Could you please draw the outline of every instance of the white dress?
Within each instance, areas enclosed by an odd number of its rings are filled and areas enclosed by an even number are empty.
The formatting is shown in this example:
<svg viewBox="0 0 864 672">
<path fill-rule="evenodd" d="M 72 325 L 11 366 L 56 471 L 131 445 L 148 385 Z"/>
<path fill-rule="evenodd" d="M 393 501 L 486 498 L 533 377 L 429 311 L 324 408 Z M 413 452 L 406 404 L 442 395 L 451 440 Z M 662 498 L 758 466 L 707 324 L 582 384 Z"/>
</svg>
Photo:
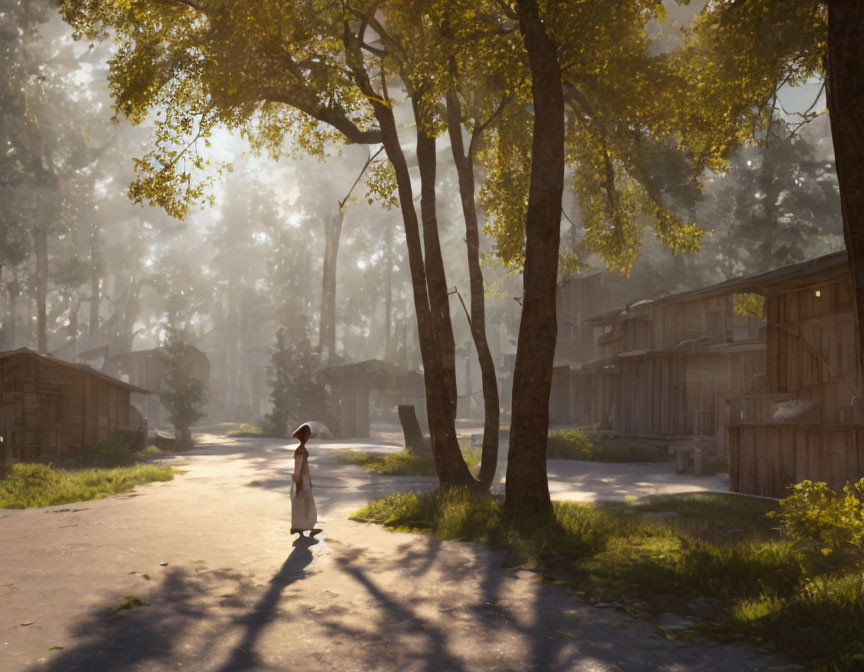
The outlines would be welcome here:
<svg viewBox="0 0 864 672">
<path fill-rule="evenodd" d="M 317 522 L 317 511 L 312 490 L 311 478 L 308 463 L 308 453 L 300 456 L 295 456 L 295 473 L 300 473 L 303 487 L 301 493 L 297 494 L 296 484 L 292 477 L 291 490 L 291 501 L 292 505 L 291 524 L 291 529 L 308 531 L 314 529 Z"/>
</svg>

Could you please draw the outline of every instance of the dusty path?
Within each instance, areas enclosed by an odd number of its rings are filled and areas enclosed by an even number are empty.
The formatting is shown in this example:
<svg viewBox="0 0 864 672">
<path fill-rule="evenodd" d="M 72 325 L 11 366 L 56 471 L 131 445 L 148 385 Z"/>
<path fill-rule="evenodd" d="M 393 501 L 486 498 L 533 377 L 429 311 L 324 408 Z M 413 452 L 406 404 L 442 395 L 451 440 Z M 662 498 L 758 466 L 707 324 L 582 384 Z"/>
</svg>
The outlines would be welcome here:
<svg viewBox="0 0 864 672">
<path fill-rule="evenodd" d="M 559 587 L 537 582 L 530 572 L 501 568 L 502 556 L 481 545 L 439 542 L 428 536 L 391 533 L 379 527 L 347 521 L 347 514 L 372 497 L 396 489 L 430 486 L 430 479 L 386 479 L 334 462 L 335 445 L 313 448 L 312 474 L 325 531 L 321 543 L 293 543 L 289 536 L 288 453 L 277 441 L 250 440 L 203 447 L 177 460 L 189 472 L 170 483 L 145 485 L 130 495 L 42 510 L 0 511 L 0 671 L 24 670 L 179 670 L 208 671 L 271 670 L 436 670 L 722 671 L 787 669 L 775 659 L 742 646 L 724 646 L 711 642 L 673 643 L 654 634 L 650 626 L 612 611 L 588 606 Z M 127 595 L 147 603 L 135 609 L 119 609 Z"/>
</svg>

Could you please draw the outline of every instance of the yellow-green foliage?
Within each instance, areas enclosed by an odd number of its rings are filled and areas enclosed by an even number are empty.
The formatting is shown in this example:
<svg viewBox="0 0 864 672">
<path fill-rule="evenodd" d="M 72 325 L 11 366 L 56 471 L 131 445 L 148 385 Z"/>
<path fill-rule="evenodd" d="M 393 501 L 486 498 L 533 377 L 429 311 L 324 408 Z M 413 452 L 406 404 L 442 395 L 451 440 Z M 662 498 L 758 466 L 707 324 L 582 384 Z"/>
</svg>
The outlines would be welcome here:
<svg viewBox="0 0 864 672">
<path fill-rule="evenodd" d="M 44 464 L 15 464 L 8 476 L 0 480 L 0 508 L 20 508 L 41 507 L 90 500 L 130 491 L 134 486 L 155 481 L 169 481 L 173 479 L 173 469 L 167 465 L 139 464 L 132 466 L 104 469 L 90 469 L 74 470 L 56 469 Z"/>
<path fill-rule="evenodd" d="M 781 510 L 775 515 L 780 520 L 784 534 L 803 550 L 820 554 L 826 558 L 836 556 L 841 562 L 864 561 L 864 477 L 855 483 L 847 483 L 841 494 L 828 487 L 826 483 L 806 480 L 794 485 L 790 496 L 781 501 Z"/>
<path fill-rule="evenodd" d="M 733 293 L 733 310 L 735 314 L 746 317 L 751 317 L 764 318 L 764 313 L 765 297 L 752 293 Z"/>
<path fill-rule="evenodd" d="M 549 433 L 547 444 L 547 458 L 605 462 L 652 462 L 667 459 L 661 448 L 653 444 L 625 438 L 590 435 L 579 429 L 572 428 L 563 430 L 556 430 Z"/>
<path fill-rule="evenodd" d="M 780 643 L 781 649 L 818 669 L 859 670 L 864 662 L 864 578 L 861 561 L 830 569 L 815 561 L 801 542 L 809 533 L 824 539 L 823 524 L 795 526 L 787 520 L 822 520 L 821 512 L 844 503 L 849 512 L 835 513 L 857 527 L 861 508 L 846 498 L 860 502 L 861 484 L 847 488 L 845 497 L 825 495 L 823 488 L 804 486 L 783 503 L 781 518 L 790 536 L 778 534 L 767 514 L 779 510 L 772 501 L 719 494 L 650 497 L 633 503 L 602 506 L 555 502 L 552 517 L 506 517 L 501 499 L 460 489 L 422 493 L 401 493 L 376 500 L 353 514 L 352 519 L 378 523 L 395 529 L 430 530 L 443 539 L 485 541 L 506 549 L 512 563 L 544 564 L 589 598 L 606 601 L 636 597 L 650 608 L 688 612 L 695 598 L 709 598 L 713 605 L 697 629 L 722 635 L 737 634 Z M 855 535 L 840 535 L 847 546 Z"/>
</svg>

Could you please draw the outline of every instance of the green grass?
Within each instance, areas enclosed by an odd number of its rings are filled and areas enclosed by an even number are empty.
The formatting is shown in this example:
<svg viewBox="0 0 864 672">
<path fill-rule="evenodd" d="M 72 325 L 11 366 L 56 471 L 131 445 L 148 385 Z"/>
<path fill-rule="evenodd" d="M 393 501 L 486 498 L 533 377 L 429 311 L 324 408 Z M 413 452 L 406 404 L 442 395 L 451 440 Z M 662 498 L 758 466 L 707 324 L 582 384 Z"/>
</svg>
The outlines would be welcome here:
<svg viewBox="0 0 864 672">
<path fill-rule="evenodd" d="M 656 443 L 622 437 L 612 437 L 596 435 L 590 435 L 579 429 L 556 430 L 549 433 L 547 444 L 547 458 L 605 462 L 649 462 L 666 461 L 670 459 L 664 447 Z"/>
<path fill-rule="evenodd" d="M 145 459 L 165 456 L 171 454 L 170 452 L 161 450 L 161 449 L 154 445 L 149 445 L 144 449 L 133 454 L 137 458 Z"/>
<path fill-rule="evenodd" d="M 42 507 L 90 500 L 131 491 L 134 486 L 155 481 L 171 481 L 175 471 L 168 465 L 143 464 L 105 469 L 58 469 L 42 464 L 17 464 L 12 466 L 10 473 L 0 480 L 0 508 L 19 508 Z"/>
<path fill-rule="evenodd" d="M 337 458 L 341 463 L 359 465 L 377 474 L 388 475 L 437 476 L 433 457 L 431 452 L 416 454 L 404 450 L 396 453 L 384 454 L 378 454 L 359 451 L 341 451 L 337 454 Z M 480 451 L 461 444 L 462 455 L 470 471 L 475 474 L 479 468 L 480 460 Z"/>
<path fill-rule="evenodd" d="M 507 551 L 509 565 L 537 566 L 548 579 L 564 583 L 590 601 L 615 602 L 638 613 L 653 610 L 678 612 L 697 620 L 696 631 L 722 638 L 744 636 L 758 642 L 772 642 L 814 669 L 845 671 L 864 669 L 864 567 L 856 565 L 826 570 L 776 529 L 776 523 L 765 514 L 778 508 L 777 502 L 719 494 L 653 497 L 633 502 L 605 506 L 555 502 L 552 517 L 505 517 L 501 499 L 461 490 L 447 492 L 401 493 L 373 501 L 353 514 L 351 518 L 409 531 L 427 530 L 442 539 L 484 541 Z"/>
<path fill-rule="evenodd" d="M 226 434 L 229 436 L 264 436 L 264 431 L 262 427 L 247 424 L 243 423 L 238 426 L 234 426 L 234 428 L 227 431 Z"/>
</svg>

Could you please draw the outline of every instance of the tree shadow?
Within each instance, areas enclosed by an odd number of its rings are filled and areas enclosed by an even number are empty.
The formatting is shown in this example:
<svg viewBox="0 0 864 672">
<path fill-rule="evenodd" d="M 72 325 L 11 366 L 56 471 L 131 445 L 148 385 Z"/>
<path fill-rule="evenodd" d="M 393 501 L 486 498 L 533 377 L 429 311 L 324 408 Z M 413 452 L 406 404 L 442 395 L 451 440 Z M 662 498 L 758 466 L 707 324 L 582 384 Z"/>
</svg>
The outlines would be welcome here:
<svg viewBox="0 0 864 672">
<path fill-rule="evenodd" d="M 219 668 L 219 672 L 236 672 L 259 667 L 263 664 L 254 649 L 258 639 L 264 628 L 274 620 L 282 593 L 291 584 L 305 577 L 307 568 L 314 559 L 310 549 L 319 541 L 305 537 L 301 537 L 293 542 L 294 549 L 283 564 L 279 572 L 270 580 L 268 589 L 252 610 L 236 622 L 244 631 L 241 641 L 234 648 L 227 662 Z"/>
<path fill-rule="evenodd" d="M 114 601 L 90 612 L 79 621 L 72 632 L 74 645 L 31 667 L 33 671 L 63 672 L 135 669 L 142 665 L 148 669 L 167 669 L 188 663 L 190 669 L 201 663 L 202 652 L 181 643 L 203 640 L 206 647 L 239 630 L 239 642 L 228 652 L 226 662 L 219 668 L 220 672 L 232 672 L 263 667 L 253 649 L 261 633 L 276 616 L 281 595 L 286 587 L 306 576 L 306 569 L 314 558 L 310 548 L 318 541 L 304 537 L 295 541 L 293 550 L 269 584 L 265 593 L 255 601 L 261 590 L 252 577 L 228 569 L 188 571 L 177 567 L 168 570 L 155 591 L 144 583 L 138 596 L 117 597 Z M 241 612 L 237 617 L 225 619 L 224 610 Z"/>
</svg>

